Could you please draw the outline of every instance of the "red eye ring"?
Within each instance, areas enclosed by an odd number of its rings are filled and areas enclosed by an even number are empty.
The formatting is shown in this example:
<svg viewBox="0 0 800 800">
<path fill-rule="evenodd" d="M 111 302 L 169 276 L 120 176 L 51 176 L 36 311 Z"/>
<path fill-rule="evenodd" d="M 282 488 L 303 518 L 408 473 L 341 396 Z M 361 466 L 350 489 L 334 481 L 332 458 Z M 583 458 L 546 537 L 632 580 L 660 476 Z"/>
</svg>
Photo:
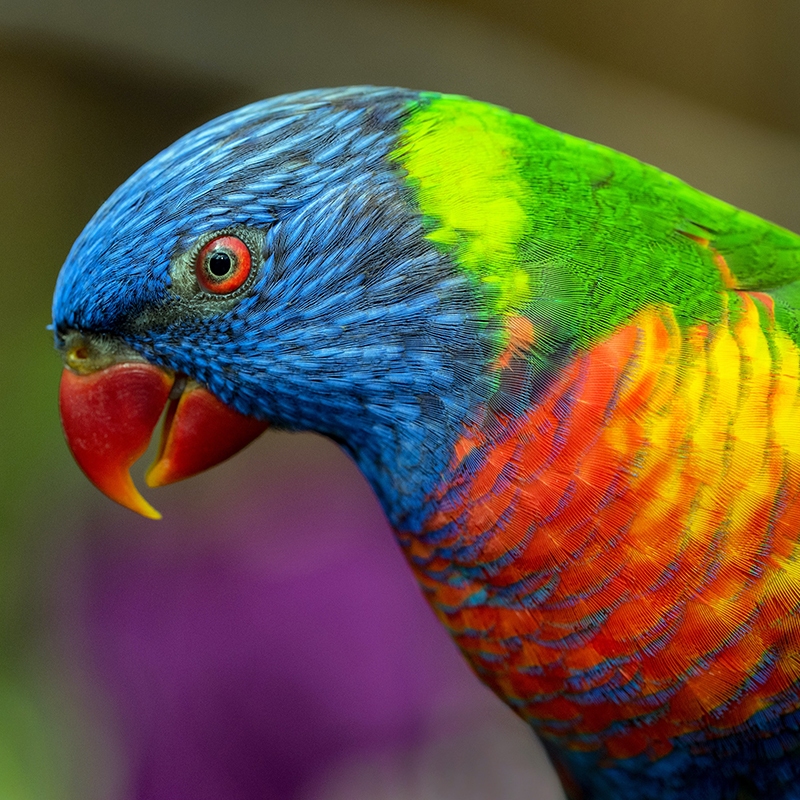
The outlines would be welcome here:
<svg viewBox="0 0 800 800">
<path fill-rule="evenodd" d="M 232 235 L 223 235 L 208 242 L 198 253 L 195 269 L 197 279 L 202 289 L 209 293 L 217 295 L 230 294 L 242 286 L 251 273 L 252 261 L 249 249 L 241 239 Z"/>
</svg>

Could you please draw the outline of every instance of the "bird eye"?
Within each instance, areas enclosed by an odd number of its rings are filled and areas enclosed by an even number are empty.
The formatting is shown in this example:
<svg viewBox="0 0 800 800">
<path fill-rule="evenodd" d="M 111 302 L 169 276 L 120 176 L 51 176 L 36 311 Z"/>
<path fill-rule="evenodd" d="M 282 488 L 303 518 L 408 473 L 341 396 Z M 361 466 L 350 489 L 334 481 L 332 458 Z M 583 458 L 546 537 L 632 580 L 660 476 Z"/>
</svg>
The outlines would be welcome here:
<svg viewBox="0 0 800 800">
<path fill-rule="evenodd" d="M 217 295 L 228 294 L 241 287 L 250 275 L 252 264 L 250 252 L 246 244 L 238 237 L 231 235 L 224 235 L 210 241 L 201 249 L 198 255 L 195 270 L 198 282 L 205 291 Z"/>
</svg>

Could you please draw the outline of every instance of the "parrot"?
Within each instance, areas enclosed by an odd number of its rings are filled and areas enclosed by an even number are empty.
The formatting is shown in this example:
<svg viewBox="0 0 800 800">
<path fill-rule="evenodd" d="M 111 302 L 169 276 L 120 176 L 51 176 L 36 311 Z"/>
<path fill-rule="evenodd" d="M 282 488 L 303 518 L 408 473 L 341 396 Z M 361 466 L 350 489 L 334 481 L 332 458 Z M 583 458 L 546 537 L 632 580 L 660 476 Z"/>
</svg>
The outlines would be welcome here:
<svg viewBox="0 0 800 800">
<path fill-rule="evenodd" d="M 789 800 L 800 798 L 800 236 L 702 192 L 651 165 L 497 106 L 458 95 L 384 87 L 359 86 L 299 92 L 257 102 L 206 123 L 152 158 L 108 198 L 75 241 L 56 282 L 52 328 L 64 365 L 58 393 L 68 447 L 88 479 L 111 499 L 147 517 L 159 517 L 129 474 L 163 417 L 157 457 L 144 478 L 152 488 L 190 477 L 237 453 L 269 427 L 328 436 L 351 457 L 372 487 L 421 590 L 476 675 L 539 735 L 571 800 Z"/>
</svg>

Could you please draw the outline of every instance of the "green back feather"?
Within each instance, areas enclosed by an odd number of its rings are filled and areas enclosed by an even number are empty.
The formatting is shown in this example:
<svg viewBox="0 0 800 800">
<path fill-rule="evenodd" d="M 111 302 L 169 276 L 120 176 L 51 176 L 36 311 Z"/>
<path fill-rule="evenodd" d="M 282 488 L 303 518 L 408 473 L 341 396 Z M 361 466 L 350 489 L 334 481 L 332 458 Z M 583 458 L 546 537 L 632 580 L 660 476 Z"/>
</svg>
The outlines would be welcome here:
<svg viewBox="0 0 800 800">
<path fill-rule="evenodd" d="M 578 347 L 590 345 L 648 304 L 672 304 L 680 324 L 715 323 L 722 317 L 726 280 L 717 261 L 723 255 L 738 288 L 770 292 L 776 300 L 776 320 L 800 345 L 800 237 L 697 190 L 668 174 L 614 150 L 551 129 L 497 107 L 456 96 L 423 94 L 406 122 L 393 157 L 404 169 L 428 228 L 428 238 L 448 252 L 475 283 L 489 315 L 525 314 L 536 320 L 546 320 Z"/>
</svg>

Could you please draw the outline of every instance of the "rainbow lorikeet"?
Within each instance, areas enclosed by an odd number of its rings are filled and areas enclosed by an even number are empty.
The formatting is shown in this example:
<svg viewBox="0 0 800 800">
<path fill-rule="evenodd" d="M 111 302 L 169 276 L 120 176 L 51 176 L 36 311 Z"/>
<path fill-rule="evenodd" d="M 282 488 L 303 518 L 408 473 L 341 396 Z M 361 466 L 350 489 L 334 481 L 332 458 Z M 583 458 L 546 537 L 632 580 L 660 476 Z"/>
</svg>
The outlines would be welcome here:
<svg viewBox="0 0 800 800">
<path fill-rule="evenodd" d="M 184 478 L 233 454 L 269 425 L 325 433 L 350 453 L 376 492 L 423 591 L 477 674 L 541 736 L 573 799 L 800 798 L 800 237 L 700 192 L 633 157 L 552 130 L 500 108 L 455 96 L 364 87 L 299 93 L 247 106 L 192 132 L 149 162 L 111 196 L 76 241 L 58 281 L 53 310 L 56 341 L 66 363 L 61 386 L 62 419 L 71 450 L 90 479 L 112 498 L 146 515 L 158 516 L 133 486 L 127 468 L 142 453 L 163 409 L 168 406 L 159 457 L 147 476 L 150 486 Z"/>
</svg>

